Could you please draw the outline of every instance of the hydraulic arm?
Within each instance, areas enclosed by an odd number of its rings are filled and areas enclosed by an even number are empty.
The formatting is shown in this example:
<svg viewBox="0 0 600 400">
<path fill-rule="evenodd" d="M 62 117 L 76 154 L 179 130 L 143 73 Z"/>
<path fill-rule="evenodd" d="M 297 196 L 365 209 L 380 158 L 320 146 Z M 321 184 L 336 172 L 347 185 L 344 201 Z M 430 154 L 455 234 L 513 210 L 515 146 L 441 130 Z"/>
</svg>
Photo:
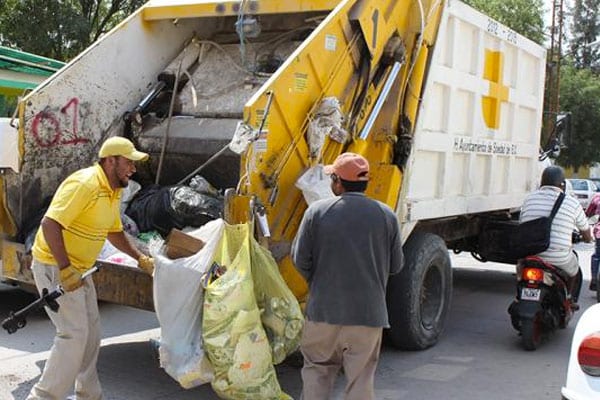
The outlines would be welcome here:
<svg viewBox="0 0 600 400">
<path fill-rule="evenodd" d="M 402 154 L 407 152 L 427 63 L 428 51 L 437 31 L 441 2 L 378 0 L 347 0 L 341 2 L 286 61 L 263 87 L 249 100 L 244 109 L 244 120 L 255 132 L 255 141 L 243 157 L 238 194 L 255 197 L 264 208 L 271 227 L 271 249 L 280 262 L 282 272 L 297 296 L 306 293 L 306 288 L 292 266 L 287 254 L 305 208 L 301 193 L 294 185 L 301 173 L 316 163 L 329 163 L 344 150 L 363 154 L 371 161 L 372 177 L 367 194 L 395 208 L 400 193 Z M 316 153 L 307 139 L 307 129 L 323 99 L 332 97 L 339 101 L 347 138 L 341 142 L 328 137 Z M 238 212 L 240 220 L 248 212 Z"/>
</svg>

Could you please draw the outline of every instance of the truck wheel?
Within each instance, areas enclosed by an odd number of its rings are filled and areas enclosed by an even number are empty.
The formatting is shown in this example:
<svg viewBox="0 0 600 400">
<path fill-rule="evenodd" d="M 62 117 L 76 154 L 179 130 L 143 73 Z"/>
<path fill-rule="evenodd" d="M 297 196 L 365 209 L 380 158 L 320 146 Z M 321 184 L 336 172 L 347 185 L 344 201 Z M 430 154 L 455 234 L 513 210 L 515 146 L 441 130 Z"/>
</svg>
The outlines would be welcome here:
<svg viewBox="0 0 600 400">
<path fill-rule="evenodd" d="M 387 303 L 390 327 L 386 332 L 386 338 L 393 346 L 408 350 L 420 350 L 425 349 L 435 344 L 443 330 L 449 309 L 452 291 L 452 270 L 448 251 L 443 240 L 438 235 L 417 232 L 412 234 L 404 246 L 404 267 L 400 273 L 390 277 L 387 290 Z"/>
</svg>

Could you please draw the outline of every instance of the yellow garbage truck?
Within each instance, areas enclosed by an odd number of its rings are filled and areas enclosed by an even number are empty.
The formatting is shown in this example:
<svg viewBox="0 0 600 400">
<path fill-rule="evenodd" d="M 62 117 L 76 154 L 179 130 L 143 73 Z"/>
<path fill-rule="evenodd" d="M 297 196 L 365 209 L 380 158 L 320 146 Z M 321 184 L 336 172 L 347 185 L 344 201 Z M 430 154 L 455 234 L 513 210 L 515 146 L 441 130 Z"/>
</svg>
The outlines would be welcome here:
<svg viewBox="0 0 600 400">
<path fill-rule="evenodd" d="M 393 207 L 401 224 L 406 264 L 401 274 L 390 279 L 387 298 L 391 324 L 387 337 L 397 347 L 420 350 L 435 344 L 444 329 L 452 293 L 452 269 L 449 251 L 468 251 L 480 260 L 507 261 L 493 249 L 497 238 L 487 230 L 491 223 L 513 218 L 524 198 L 538 184 L 546 51 L 540 46 L 457 0 L 151 0 L 19 102 L 19 141 L 14 150 L 19 156 L 19 173 L 7 169 L 1 176 L 2 280 L 25 286 L 33 281 L 29 269 L 28 239 L 56 187 L 69 173 L 95 162 L 101 141 L 112 135 L 127 136 L 152 157 L 137 169 L 141 184 L 178 185 L 198 173 L 224 193 L 224 218 L 231 223 L 258 220 L 256 234 L 278 262 L 282 276 L 300 301 L 305 300 L 309 289 L 290 261 L 290 247 L 309 199 L 298 187 L 298 181 L 312 171 L 317 179 L 320 165 L 331 163 L 342 151 L 361 153 L 370 161 L 373 174 L 366 194 Z M 152 310 L 152 280 L 134 268 L 108 263 L 95 278 L 100 299 Z"/>
</svg>

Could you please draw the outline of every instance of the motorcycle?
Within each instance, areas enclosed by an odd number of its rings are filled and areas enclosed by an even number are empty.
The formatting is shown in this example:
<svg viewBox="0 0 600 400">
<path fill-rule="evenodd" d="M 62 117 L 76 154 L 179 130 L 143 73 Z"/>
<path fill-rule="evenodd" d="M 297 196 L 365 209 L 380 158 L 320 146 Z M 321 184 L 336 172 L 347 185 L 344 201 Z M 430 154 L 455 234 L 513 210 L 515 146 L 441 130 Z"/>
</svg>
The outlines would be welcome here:
<svg viewBox="0 0 600 400">
<path fill-rule="evenodd" d="M 517 289 L 516 298 L 509 307 L 508 311 L 511 317 L 512 326 L 520 333 L 522 345 L 525 350 L 531 351 L 536 349 L 544 338 L 558 328 L 563 329 L 567 326 L 575 310 L 571 301 L 566 279 L 561 274 L 557 268 L 536 256 L 529 256 L 517 262 Z"/>
</svg>

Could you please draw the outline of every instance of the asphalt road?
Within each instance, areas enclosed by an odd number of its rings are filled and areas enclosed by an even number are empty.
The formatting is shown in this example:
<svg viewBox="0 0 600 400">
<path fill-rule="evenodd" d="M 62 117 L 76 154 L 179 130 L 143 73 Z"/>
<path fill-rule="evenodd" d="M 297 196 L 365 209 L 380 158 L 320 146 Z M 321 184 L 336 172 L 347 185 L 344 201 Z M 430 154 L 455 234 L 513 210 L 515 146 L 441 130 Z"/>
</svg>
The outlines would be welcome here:
<svg viewBox="0 0 600 400">
<path fill-rule="evenodd" d="M 507 309 L 514 295 L 514 280 L 513 267 L 496 264 L 480 264 L 467 255 L 453 256 L 454 272 L 454 290 L 450 317 L 443 337 L 437 345 L 425 351 L 406 352 L 384 347 L 376 378 L 376 397 L 381 400 L 424 399 L 503 400 L 516 398 L 539 399 L 558 399 L 566 376 L 566 366 L 570 349 L 570 342 L 576 320 L 565 329 L 557 332 L 535 352 L 526 352 L 521 349 L 518 335 L 511 326 Z M 154 313 L 104 303 L 100 305 L 103 324 L 103 341 L 98 366 L 106 400 L 209 400 L 218 398 L 208 384 L 188 391 L 183 389 L 161 369 L 148 339 L 160 337 L 160 329 Z M 9 335 L 4 331 L 0 332 L 0 400 L 23 400 L 38 377 L 47 358 L 53 335 L 53 327 L 42 311 L 29 319 L 27 327 L 15 334 Z M 0 318 L 4 318 L 10 310 L 15 310 L 29 303 L 34 298 L 16 289 L 0 286 Z M 291 364 L 277 367 L 278 378 L 283 389 L 295 399 L 299 398 L 301 386 L 300 370 Z M 590 245 L 578 244 L 584 275 L 589 280 L 589 258 L 592 251 Z M 594 303 L 595 299 L 585 282 L 580 301 L 582 310 Z M 343 377 L 336 387 L 337 399 L 343 386 Z"/>
</svg>

